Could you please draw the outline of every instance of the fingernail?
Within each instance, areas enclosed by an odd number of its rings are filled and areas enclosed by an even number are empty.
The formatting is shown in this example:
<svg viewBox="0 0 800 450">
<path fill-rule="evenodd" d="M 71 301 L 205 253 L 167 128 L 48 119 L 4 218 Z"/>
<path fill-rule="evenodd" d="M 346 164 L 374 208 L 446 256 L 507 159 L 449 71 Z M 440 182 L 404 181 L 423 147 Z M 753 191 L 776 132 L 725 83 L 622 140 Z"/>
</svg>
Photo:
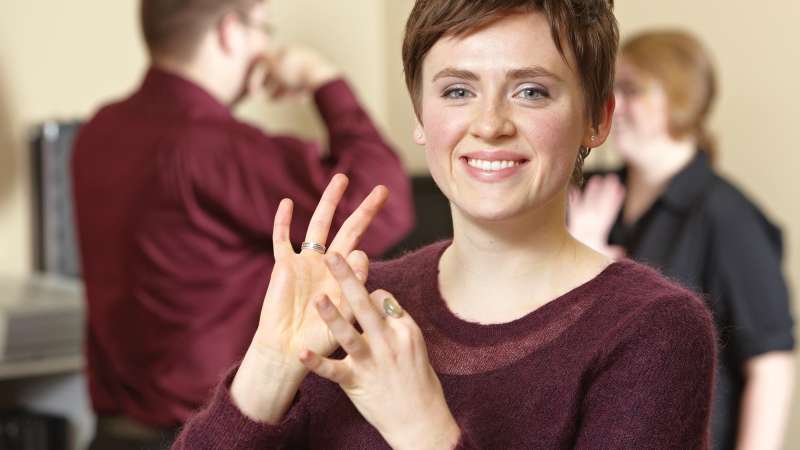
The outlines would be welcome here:
<svg viewBox="0 0 800 450">
<path fill-rule="evenodd" d="M 341 262 L 341 257 L 336 253 L 328 253 L 326 257 L 326 261 L 330 266 L 335 267 L 339 266 Z"/>
<path fill-rule="evenodd" d="M 324 296 L 318 300 L 317 303 L 318 308 L 322 310 L 327 310 L 330 308 L 331 304 L 330 300 L 326 297 L 328 296 Z"/>
</svg>

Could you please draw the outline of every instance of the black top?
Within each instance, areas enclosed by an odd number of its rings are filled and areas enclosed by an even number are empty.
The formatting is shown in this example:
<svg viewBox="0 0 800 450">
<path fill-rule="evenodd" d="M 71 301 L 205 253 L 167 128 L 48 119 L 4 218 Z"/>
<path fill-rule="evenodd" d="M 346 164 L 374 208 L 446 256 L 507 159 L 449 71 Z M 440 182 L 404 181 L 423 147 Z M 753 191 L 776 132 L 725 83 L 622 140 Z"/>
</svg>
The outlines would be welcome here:
<svg viewBox="0 0 800 450">
<path fill-rule="evenodd" d="M 744 379 L 743 366 L 747 359 L 771 351 L 792 350 L 794 346 L 792 317 L 790 311 L 787 287 L 781 271 L 782 241 L 780 230 L 767 219 L 758 208 L 735 187 L 713 172 L 704 153 L 699 152 L 692 162 L 671 180 L 666 190 L 640 219 L 632 225 L 623 224 L 621 212 L 609 236 L 609 244 L 624 246 L 629 257 L 660 269 L 666 275 L 697 291 L 705 297 L 714 315 L 720 339 L 720 346 L 716 393 L 713 406 L 712 439 L 714 449 L 734 449 Z M 626 173 L 623 169 L 621 176 L 624 182 Z"/>
</svg>

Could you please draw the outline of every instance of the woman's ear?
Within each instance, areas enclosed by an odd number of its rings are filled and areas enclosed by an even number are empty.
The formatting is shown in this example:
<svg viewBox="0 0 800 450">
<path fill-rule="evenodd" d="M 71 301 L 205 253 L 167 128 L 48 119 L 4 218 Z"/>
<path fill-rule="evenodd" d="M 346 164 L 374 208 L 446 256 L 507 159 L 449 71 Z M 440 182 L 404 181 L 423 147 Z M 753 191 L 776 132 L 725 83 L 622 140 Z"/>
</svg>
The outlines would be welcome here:
<svg viewBox="0 0 800 450">
<path fill-rule="evenodd" d="M 595 148 L 601 146 L 608 138 L 611 128 L 613 115 L 615 108 L 615 97 L 612 95 L 604 106 L 602 115 L 599 123 L 595 126 L 587 128 L 587 129 L 582 142 L 583 146 L 589 148 Z"/>
<path fill-rule="evenodd" d="M 414 122 L 416 123 L 414 131 L 414 142 L 419 145 L 426 145 L 426 141 L 424 129 L 418 119 Z"/>
</svg>

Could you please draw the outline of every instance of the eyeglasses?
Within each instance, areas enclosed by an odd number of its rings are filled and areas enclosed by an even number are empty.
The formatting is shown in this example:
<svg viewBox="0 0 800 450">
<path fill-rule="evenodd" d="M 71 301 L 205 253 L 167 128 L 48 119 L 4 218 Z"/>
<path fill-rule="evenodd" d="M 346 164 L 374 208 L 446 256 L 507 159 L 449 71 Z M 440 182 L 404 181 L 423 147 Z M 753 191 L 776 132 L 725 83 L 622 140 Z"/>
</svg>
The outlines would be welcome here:
<svg viewBox="0 0 800 450">
<path fill-rule="evenodd" d="M 274 25 L 265 21 L 259 22 L 253 20 L 248 12 L 239 10 L 235 10 L 234 12 L 244 26 L 257 30 L 269 37 L 273 35 L 275 31 Z"/>
<path fill-rule="evenodd" d="M 267 23 L 259 23 L 245 22 L 245 26 L 246 25 L 263 33 L 267 36 L 273 36 L 275 31 L 274 25 Z"/>
</svg>

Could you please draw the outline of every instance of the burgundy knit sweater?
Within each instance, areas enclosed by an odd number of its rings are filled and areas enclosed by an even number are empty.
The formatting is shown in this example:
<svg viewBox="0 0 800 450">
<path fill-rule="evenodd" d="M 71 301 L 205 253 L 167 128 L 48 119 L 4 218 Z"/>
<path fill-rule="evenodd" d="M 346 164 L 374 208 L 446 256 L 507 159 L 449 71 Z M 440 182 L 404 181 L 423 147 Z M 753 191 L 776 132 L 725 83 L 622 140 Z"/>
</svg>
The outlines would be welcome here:
<svg viewBox="0 0 800 450">
<path fill-rule="evenodd" d="M 653 270 L 629 261 L 612 264 L 597 277 L 519 319 L 503 324 L 483 325 L 462 320 L 449 310 L 438 289 L 438 260 L 449 243 L 437 243 L 391 262 L 375 264 L 371 269 L 369 289 L 384 288 L 393 293 L 423 330 L 432 363 L 439 375 L 450 409 L 463 430 L 459 449 L 707 449 L 707 433 L 715 356 L 715 339 L 710 314 L 694 295 L 668 281 Z M 231 371 L 207 407 L 188 422 L 173 448 L 182 450 L 213 449 L 255 450 L 281 448 L 346 449 L 377 449 L 389 447 L 376 430 L 364 420 L 338 386 L 311 373 L 304 382 L 294 403 L 279 426 L 256 423 L 243 416 L 230 400 Z"/>
</svg>

